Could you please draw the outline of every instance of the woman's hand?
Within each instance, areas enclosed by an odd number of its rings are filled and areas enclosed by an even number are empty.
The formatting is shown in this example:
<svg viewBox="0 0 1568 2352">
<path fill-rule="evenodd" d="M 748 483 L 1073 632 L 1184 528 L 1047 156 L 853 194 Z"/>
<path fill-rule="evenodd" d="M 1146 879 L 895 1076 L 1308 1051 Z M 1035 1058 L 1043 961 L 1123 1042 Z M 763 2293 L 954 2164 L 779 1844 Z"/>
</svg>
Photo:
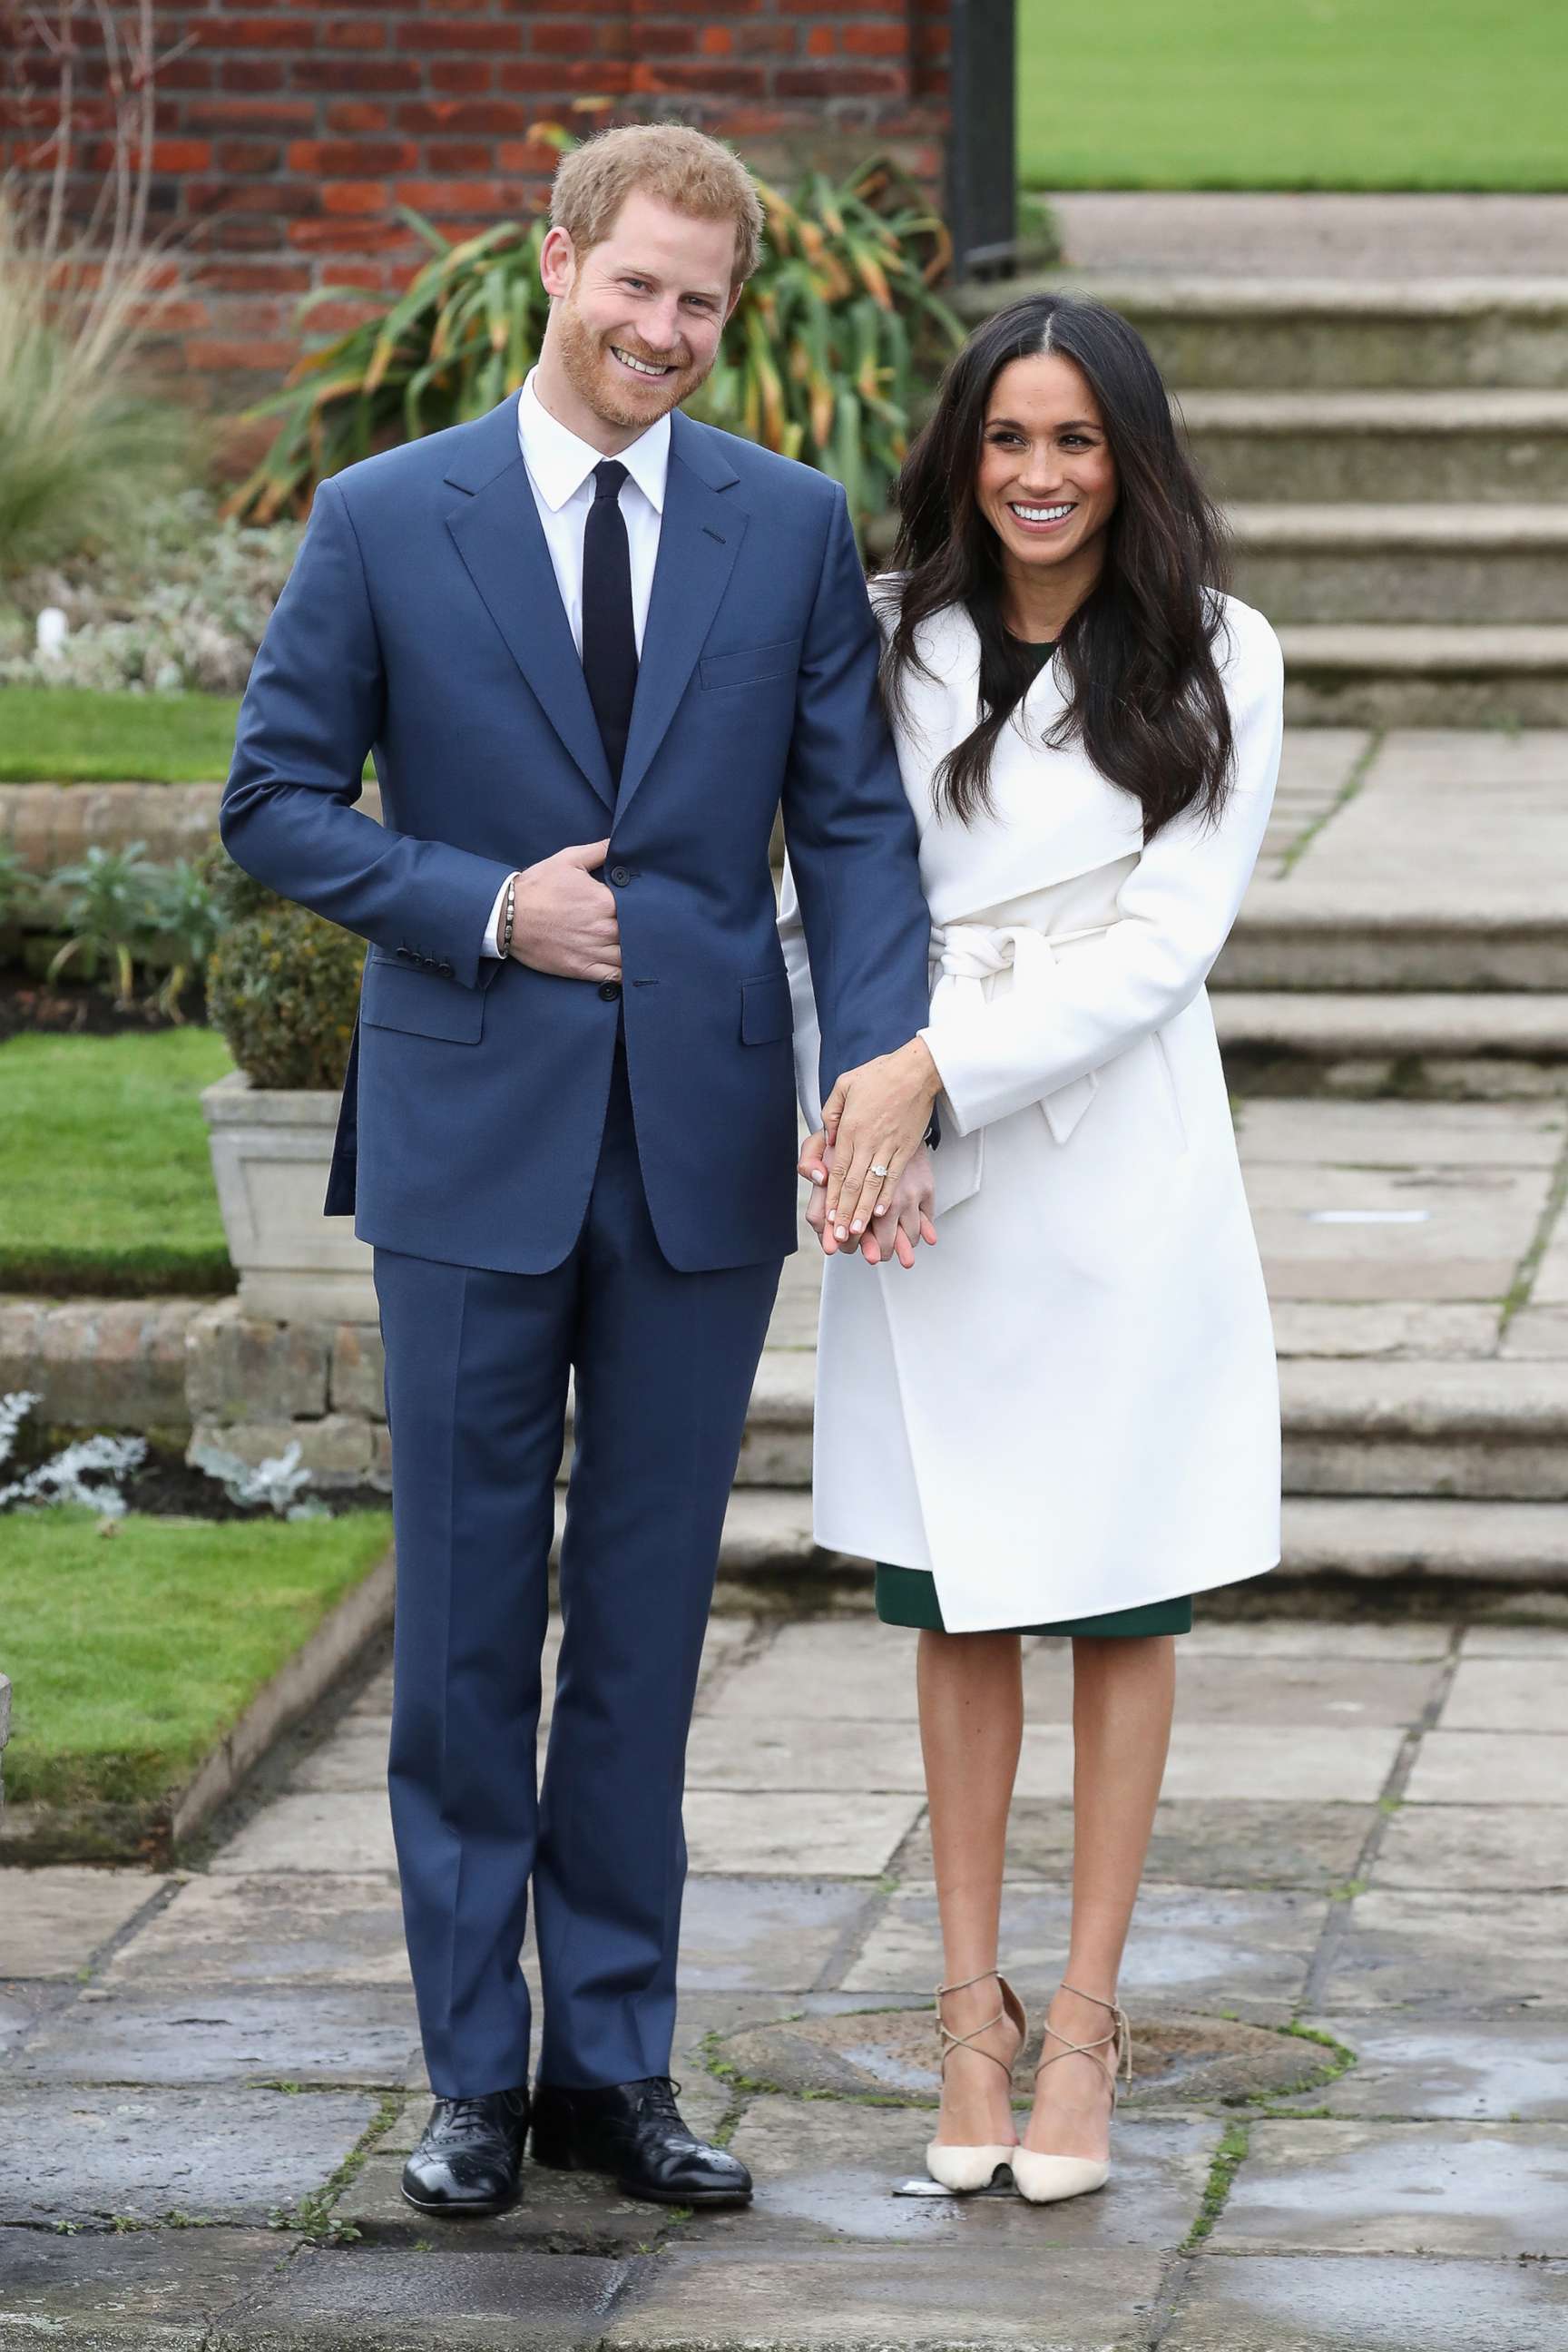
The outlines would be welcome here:
<svg viewBox="0 0 1568 2352">
<path fill-rule="evenodd" d="M 823 1127 L 835 1153 L 826 1189 L 826 1221 L 839 1246 L 851 1245 L 868 1227 L 874 1215 L 887 1214 L 894 1187 L 921 1147 L 942 1079 L 922 1038 L 915 1036 L 905 1046 L 842 1075 L 823 1109 Z"/>
<path fill-rule="evenodd" d="M 934 1207 L 934 1178 L 928 1153 L 921 1147 L 906 1166 L 897 1184 L 888 1186 L 888 1205 L 858 1244 L 866 1262 L 875 1266 L 895 1256 L 906 1270 L 911 1268 L 919 1244 L 934 1246 L 938 1238 L 932 1218 Z M 826 1255 L 837 1255 L 841 1247 L 826 1218 L 826 1183 L 833 1169 L 834 1149 L 821 1131 L 803 1147 L 798 1171 L 814 1182 L 814 1192 L 806 1210 L 806 1220 Z M 847 1253 L 858 1245 L 850 1241 L 842 1245 Z"/>
</svg>

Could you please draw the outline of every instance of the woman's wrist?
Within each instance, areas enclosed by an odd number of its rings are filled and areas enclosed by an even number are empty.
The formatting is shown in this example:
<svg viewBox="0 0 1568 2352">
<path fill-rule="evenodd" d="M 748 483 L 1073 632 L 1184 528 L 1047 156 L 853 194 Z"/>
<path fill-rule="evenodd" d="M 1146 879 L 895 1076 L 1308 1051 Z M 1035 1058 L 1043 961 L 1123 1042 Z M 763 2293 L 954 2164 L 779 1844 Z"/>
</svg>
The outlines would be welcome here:
<svg viewBox="0 0 1568 2352">
<path fill-rule="evenodd" d="M 934 1103 L 942 1089 L 942 1076 L 923 1036 L 917 1034 L 900 1052 L 908 1058 L 917 1087 L 924 1097 L 928 1107 Z"/>
</svg>

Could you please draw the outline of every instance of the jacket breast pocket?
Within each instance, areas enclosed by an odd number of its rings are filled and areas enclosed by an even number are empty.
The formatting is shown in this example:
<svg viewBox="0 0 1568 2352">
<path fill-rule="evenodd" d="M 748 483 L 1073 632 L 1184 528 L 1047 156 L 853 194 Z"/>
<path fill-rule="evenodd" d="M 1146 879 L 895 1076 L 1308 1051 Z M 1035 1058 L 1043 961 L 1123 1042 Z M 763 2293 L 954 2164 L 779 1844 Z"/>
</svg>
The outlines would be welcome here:
<svg viewBox="0 0 1568 2352">
<path fill-rule="evenodd" d="M 700 684 L 704 690 L 754 685 L 772 678 L 793 676 L 798 665 L 801 643 L 797 638 L 704 657 L 700 664 Z"/>
<path fill-rule="evenodd" d="M 762 1045 L 789 1038 L 793 1034 L 793 1013 L 789 982 L 785 974 L 757 978 L 742 984 L 741 1037 L 744 1045 Z"/>
<path fill-rule="evenodd" d="M 471 1045 L 479 1043 L 484 1020 L 485 991 L 381 960 L 373 952 L 365 967 L 360 1017 L 363 1024 L 453 1043 Z"/>
</svg>

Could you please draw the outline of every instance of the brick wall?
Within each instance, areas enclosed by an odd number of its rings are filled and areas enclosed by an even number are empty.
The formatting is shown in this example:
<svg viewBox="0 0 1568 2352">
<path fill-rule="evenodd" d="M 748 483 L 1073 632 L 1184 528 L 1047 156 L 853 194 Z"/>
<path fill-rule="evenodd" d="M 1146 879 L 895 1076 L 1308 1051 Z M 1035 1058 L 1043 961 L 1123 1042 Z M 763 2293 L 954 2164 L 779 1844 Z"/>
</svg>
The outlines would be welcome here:
<svg viewBox="0 0 1568 2352">
<path fill-rule="evenodd" d="M 542 121 L 605 121 L 676 117 L 730 138 L 758 171 L 788 178 L 807 160 L 844 168 L 875 148 L 888 149 L 934 186 L 941 179 L 947 0 L 574 0 L 569 7 L 549 0 L 156 0 L 160 49 L 184 45 L 158 70 L 153 218 L 176 232 L 162 294 L 167 359 L 205 403 L 228 409 L 270 388 L 296 353 L 295 305 L 316 288 L 399 288 L 422 254 L 395 209 L 412 205 L 452 237 L 540 205 L 555 158 L 532 130 Z M 0 0 L 0 161 L 26 172 L 47 168 L 38 148 L 55 125 L 57 68 L 21 0 Z M 83 129 L 70 192 L 74 210 L 89 210 L 106 163 L 103 33 L 85 5 L 73 16 Z M 318 306 L 309 333 L 347 325 L 359 314 L 348 299 Z"/>
</svg>

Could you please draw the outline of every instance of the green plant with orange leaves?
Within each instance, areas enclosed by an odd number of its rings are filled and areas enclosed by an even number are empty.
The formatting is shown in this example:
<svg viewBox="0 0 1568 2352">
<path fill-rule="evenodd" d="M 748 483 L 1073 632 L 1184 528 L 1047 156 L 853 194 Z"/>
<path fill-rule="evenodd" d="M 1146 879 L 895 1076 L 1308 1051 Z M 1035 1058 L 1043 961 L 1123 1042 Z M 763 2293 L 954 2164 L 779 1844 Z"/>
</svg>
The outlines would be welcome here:
<svg viewBox="0 0 1568 2352">
<path fill-rule="evenodd" d="M 921 394 L 963 339 L 963 328 L 937 289 L 950 265 L 951 242 L 918 184 L 878 156 L 839 184 L 813 173 L 790 199 L 759 181 L 766 218 L 763 256 L 726 329 L 720 357 L 691 413 L 827 473 L 843 483 L 858 528 L 886 508 Z M 506 222 L 454 245 L 411 212 L 405 216 L 432 247 L 431 257 L 393 303 L 300 359 L 281 392 L 251 413 L 280 421 L 272 446 L 230 502 L 233 510 L 258 521 L 305 508 L 317 480 L 374 451 L 479 415 L 520 385 L 537 355 L 549 310 L 538 270 L 546 221 Z M 301 316 L 319 300 L 375 299 L 367 290 L 335 287 L 306 299 Z"/>
</svg>

